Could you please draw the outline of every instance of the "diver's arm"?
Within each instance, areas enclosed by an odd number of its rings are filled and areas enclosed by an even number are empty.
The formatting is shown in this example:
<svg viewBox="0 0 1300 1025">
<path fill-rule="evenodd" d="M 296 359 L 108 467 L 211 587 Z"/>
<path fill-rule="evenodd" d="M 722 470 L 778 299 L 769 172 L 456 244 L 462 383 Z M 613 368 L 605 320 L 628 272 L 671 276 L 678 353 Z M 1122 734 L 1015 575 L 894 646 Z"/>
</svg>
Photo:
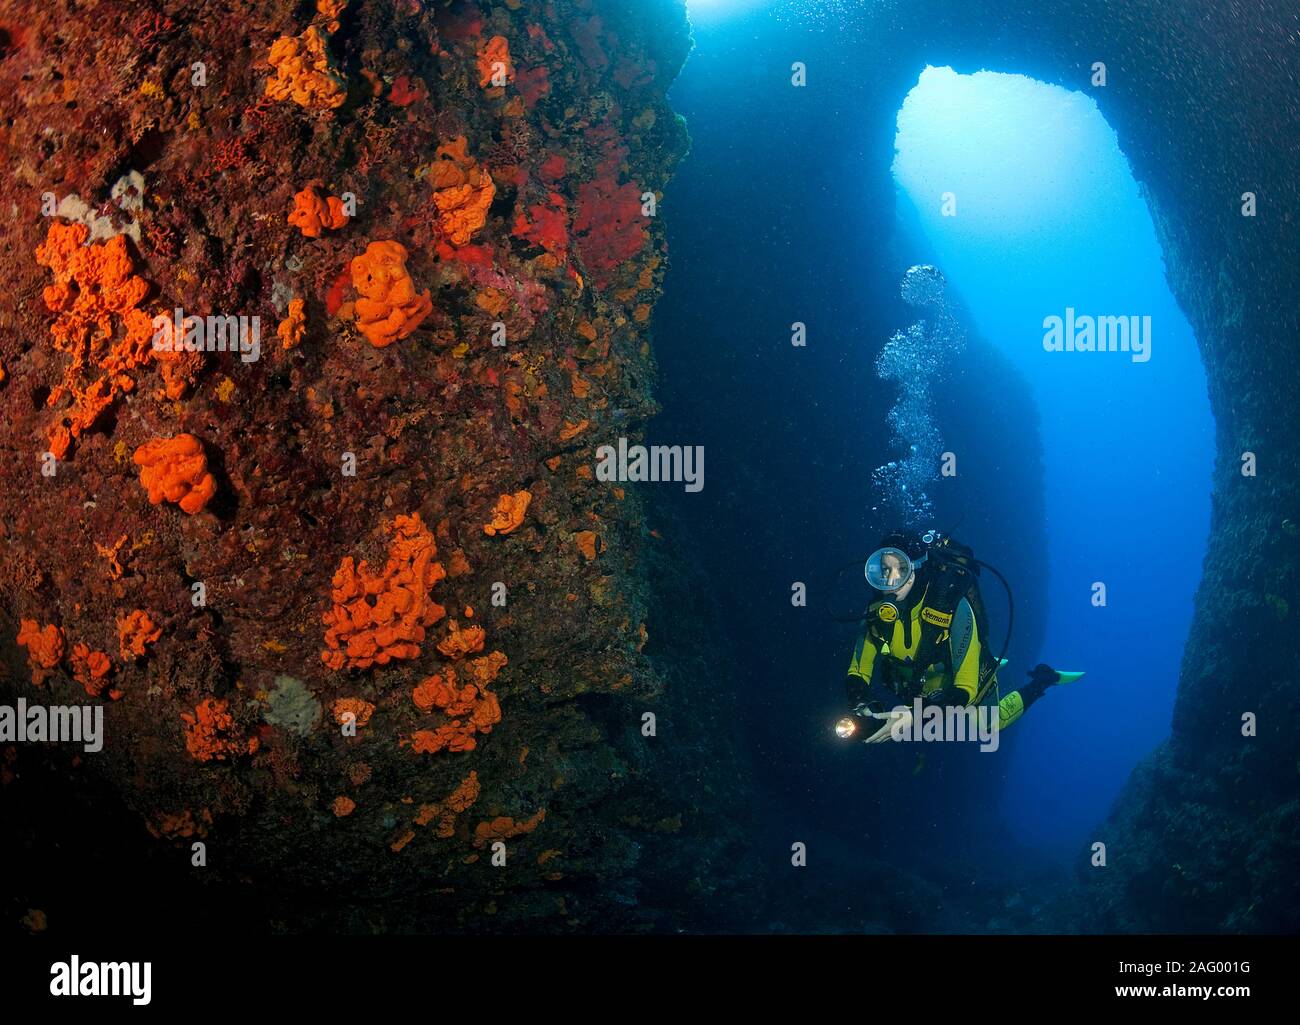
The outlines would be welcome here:
<svg viewBox="0 0 1300 1025">
<path fill-rule="evenodd" d="M 846 697 L 849 707 L 855 709 L 869 700 L 871 680 L 875 665 L 876 649 L 864 628 L 856 646 L 844 682 Z"/>
</svg>

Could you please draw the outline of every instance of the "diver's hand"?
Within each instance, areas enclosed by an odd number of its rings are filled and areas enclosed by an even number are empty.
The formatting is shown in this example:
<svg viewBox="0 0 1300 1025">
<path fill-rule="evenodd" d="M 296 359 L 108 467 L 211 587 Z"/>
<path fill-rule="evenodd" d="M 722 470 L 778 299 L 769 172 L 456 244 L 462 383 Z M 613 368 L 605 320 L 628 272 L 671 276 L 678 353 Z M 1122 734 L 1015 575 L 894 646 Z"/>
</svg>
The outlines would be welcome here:
<svg viewBox="0 0 1300 1025">
<path fill-rule="evenodd" d="M 864 743 L 872 744 L 881 743 L 892 740 L 894 730 L 905 731 L 910 728 L 913 716 L 911 709 L 905 706 L 898 706 L 890 712 L 872 713 L 872 717 L 884 721 L 883 725 L 873 734 L 865 739 Z"/>
</svg>

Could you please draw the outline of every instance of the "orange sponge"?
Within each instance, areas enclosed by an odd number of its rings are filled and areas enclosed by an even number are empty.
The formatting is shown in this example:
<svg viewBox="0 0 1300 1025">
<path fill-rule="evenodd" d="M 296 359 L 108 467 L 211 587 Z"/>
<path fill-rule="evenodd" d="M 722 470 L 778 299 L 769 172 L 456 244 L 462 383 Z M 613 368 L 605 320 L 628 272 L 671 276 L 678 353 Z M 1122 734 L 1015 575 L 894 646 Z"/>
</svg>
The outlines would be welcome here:
<svg viewBox="0 0 1300 1025">
<path fill-rule="evenodd" d="M 369 244 L 365 253 L 353 259 L 350 266 L 353 286 L 362 294 L 355 304 L 357 326 L 374 347 L 384 347 L 411 334 L 433 309 L 429 291 L 418 293 L 406 268 L 407 250 L 399 243 L 392 241 L 377 241 Z"/>
<path fill-rule="evenodd" d="M 119 638 L 120 655 L 126 661 L 146 655 L 147 646 L 156 642 L 161 636 L 162 630 L 151 618 L 147 612 L 138 609 L 118 620 L 117 627 Z"/>
<path fill-rule="evenodd" d="M 512 817 L 501 816 L 478 824 L 474 834 L 474 846 L 481 847 L 491 841 L 508 839 L 533 832 L 545 818 L 547 810 L 543 808 L 527 819 L 517 823 Z"/>
<path fill-rule="evenodd" d="M 444 566 L 435 560 L 436 542 L 417 514 L 397 517 L 391 527 L 392 541 L 384 570 L 376 572 L 363 560 L 358 565 L 350 555 L 342 560 L 332 580 L 332 608 L 321 616 L 327 628 L 322 659 L 331 669 L 356 668 L 365 669 L 397 659 L 418 658 L 426 629 L 444 616 L 446 611 L 430 595 L 431 588 L 446 576 Z"/>
<path fill-rule="evenodd" d="M 266 96 L 278 101 L 289 99 L 308 109 L 330 109 L 340 107 L 346 99 L 346 84 L 342 77 L 332 68 L 326 51 L 324 38 L 315 26 L 311 26 L 299 37 L 280 37 L 272 45 L 267 61 L 275 71 L 275 77 L 267 81 L 265 90 Z"/>
<path fill-rule="evenodd" d="M 294 348 L 302 342 L 306 328 L 306 319 L 304 311 L 304 299 L 293 299 L 289 302 L 286 318 L 278 325 L 277 334 L 286 350 Z"/>
<path fill-rule="evenodd" d="M 63 631 L 52 623 L 42 628 L 36 621 L 22 618 L 17 639 L 18 644 L 28 649 L 28 660 L 32 673 L 32 683 L 39 685 L 53 673 L 63 659 L 66 644 Z"/>
<path fill-rule="evenodd" d="M 208 698 L 198 703 L 193 715 L 182 713 L 187 750 L 197 761 L 223 760 L 238 754 L 255 752 L 260 744 L 255 737 L 244 742 L 232 736 L 235 729 L 235 721 L 228 709 L 228 702 L 224 699 Z"/>
<path fill-rule="evenodd" d="M 482 627 L 472 626 L 461 629 L 456 621 L 452 620 L 450 624 L 451 633 L 437 645 L 438 651 L 446 657 L 453 659 L 459 659 L 468 654 L 478 652 L 484 648 L 485 632 Z"/>
<path fill-rule="evenodd" d="M 133 456 L 134 462 L 141 467 L 141 482 L 148 492 L 150 504 L 157 505 L 166 500 L 179 504 L 182 510 L 191 515 L 200 511 L 216 492 L 216 481 L 207 470 L 206 456 L 198 439 L 188 434 L 181 434 L 172 438 L 156 439 L 138 447 Z"/>
<path fill-rule="evenodd" d="M 53 409 L 69 396 L 71 404 L 48 432 L 51 453 L 60 460 L 67 455 L 73 440 L 92 427 L 119 395 L 134 390 L 133 370 L 149 362 L 154 331 L 152 318 L 138 307 L 151 286 L 136 274 L 123 235 L 87 246 L 89 231 L 86 224 L 51 222 L 45 242 L 36 249 L 36 260 L 53 271 L 54 283 L 45 288 L 43 295 L 47 309 L 56 315 L 50 330 L 54 347 L 70 356 L 61 380 L 50 392 L 45 403 Z M 118 321 L 124 331 L 118 338 Z"/>
<path fill-rule="evenodd" d="M 480 77 L 479 81 L 480 87 L 487 88 L 492 86 L 498 72 L 502 73 L 505 81 L 512 81 L 514 77 L 514 69 L 511 59 L 508 41 L 504 36 L 498 35 L 487 40 L 480 49 L 477 56 L 477 66 Z"/>
<path fill-rule="evenodd" d="M 344 211 L 342 200 L 332 196 L 322 199 L 313 187 L 308 186 L 294 196 L 294 207 L 287 217 L 288 224 L 299 228 L 305 238 L 319 238 L 324 230 L 335 230 L 346 226 L 350 219 Z"/>
<path fill-rule="evenodd" d="M 504 494 L 500 496 L 494 509 L 491 521 L 483 527 L 484 533 L 490 536 L 510 534 L 521 524 L 532 497 L 530 491 L 522 490 L 512 494 Z"/>
<path fill-rule="evenodd" d="M 457 247 L 468 244 L 473 234 L 485 225 L 488 211 L 495 197 L 496 187 L 490 175 L 468 152 L 467 138 L 460 136 L 438 147 L 430 175 L 441 227 L 450 242 Z"/>
<path fill-rule="evenodd" d="M 98 697 L 102 694 L 107 683 L 107 678 L 112 668 L 112 662 L 105 652 L 91 650 L 87 644 L 77 643 L 74 647 L 71 659 L 74 678 L 82 685 L 89 696 Z M 120 696 L 120 692 L 115 690 L 108 695 L 115 699 Z"/>
</svg>

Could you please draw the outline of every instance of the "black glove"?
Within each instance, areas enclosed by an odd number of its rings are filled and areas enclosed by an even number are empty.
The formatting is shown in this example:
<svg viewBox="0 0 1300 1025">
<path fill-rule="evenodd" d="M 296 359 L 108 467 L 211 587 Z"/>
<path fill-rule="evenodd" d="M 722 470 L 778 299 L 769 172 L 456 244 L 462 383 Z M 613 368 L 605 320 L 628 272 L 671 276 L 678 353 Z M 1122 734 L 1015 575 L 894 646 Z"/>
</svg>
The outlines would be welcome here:
<svg viewBox="0 0 1300 1025">
<path fill-rule="evenodd" d="M 970 703 L 971 695 L 963 689 L 950 685 L 923 696 L 923 705 L 938 705 L 944 707 L 965 707 Z"/>
<path fill-rule="evenodd" d="M 854 708 L 868 701 L 870 694 L 870 688 L 867 682 L 860 677 L 852 674 L 846 674 L 844 684 L 847 703 L 850 708 Z"/>
<path fill-rule="evenodd" d="M 1055 684 L 1059 682 L 1059 676 L 1056 670 L 1045 664 L 1041 663 L 1026 674 L 1030 677 L 1031 683 L 1041 688 Z"/>
<path fill-rule="evenodd" d="M 1049 666 L 1041 663 L 1026 674 L 1030 677 L 1030 682 L 1019 689 L 1024 710 L 1026 709 L 1044 693 L 1047 688 L 1059 682 L 1059 674 Z"/>
</svg>

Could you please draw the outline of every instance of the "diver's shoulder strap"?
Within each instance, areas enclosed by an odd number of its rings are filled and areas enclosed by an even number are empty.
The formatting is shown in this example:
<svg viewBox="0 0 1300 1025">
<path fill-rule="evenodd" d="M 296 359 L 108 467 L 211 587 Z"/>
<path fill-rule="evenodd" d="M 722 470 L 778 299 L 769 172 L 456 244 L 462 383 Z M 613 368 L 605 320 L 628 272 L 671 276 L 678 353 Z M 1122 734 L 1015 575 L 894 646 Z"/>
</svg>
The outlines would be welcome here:
<svg viewBox="0 0 1300 1025">
<path fill-rule="evenodd" d="M 923 669 L 933 665 L 940 660 L 940 648 L 952 627 L 959 606 L 964 600 L 963 589 L 955 585 L 954 574 L 943 574 L 939 580 L 931 582 L 919 602 L 920 606 L 919 615 L 921 634 L 917 647 L 914 662 Z M 959 661 L 953 664 L 954 671 Z"/>
</svg>

